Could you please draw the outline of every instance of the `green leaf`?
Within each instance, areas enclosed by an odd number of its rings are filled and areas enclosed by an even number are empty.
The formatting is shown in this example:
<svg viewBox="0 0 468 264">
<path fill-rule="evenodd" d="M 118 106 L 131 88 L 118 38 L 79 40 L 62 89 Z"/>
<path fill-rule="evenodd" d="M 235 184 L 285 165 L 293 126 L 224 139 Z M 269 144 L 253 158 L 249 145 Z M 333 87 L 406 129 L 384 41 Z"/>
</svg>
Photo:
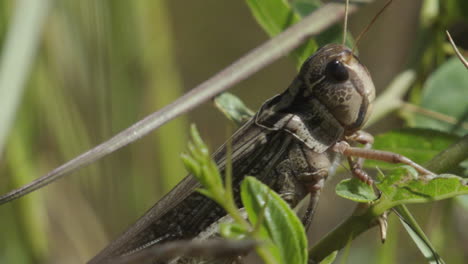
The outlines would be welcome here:
<svg viewBox="0 0 468 264">
<path fill-rule="evenodd" d="M 428 129 L 420 129 L 412 128 L 410 129 L 404 129 L 390 132 L 378 135 L 375 138 L 375 142 L 372 149 L 375 149 L 389 151 L 403 155 L 409 158 L 419 164 L 424 164 L 431 160 L 434 156 L 454 143 L 459 137 L 447 133 Z M 365 167 L 372 168 L 378 167 L 380 168 L 387 169 L 394 168 L 395 165 L 390 163 L 368 160 L 365 163 Z"/>
<path fill-rule="evenodd" d="M 358 202 L 365 203 L 375 201 L 377 198 L 372 187 L 356 178 L 352 178 L 350 179 L 346 179 L 337 184 L 336 189 L 336 193 L 340 196 L 346 199 L 352 200 Z"/>
<path fill-rule="evenodd" d="M 468 194 L 468 180 L 454 175 L 444 174 L 433 176 L 427 176 L 423 177 L 418 175 L 414 168 L 407 166 L 403 166 L 394 170 L 386 176 L 381 175 L 379 183 L 376 183 L 376 187 L 381 191 L 380 199 L 369 208 L 369 212 L 373 212 L 374 215 L 379 215 L 395 206 L 399 214 L 403 216 L 405 227 L 425 257 L 432 263 L 435 258 L 443 262 L 439 257 L 437 253 L 414 219 L 412 219 L 404 204 L 430 202 Z M 360 189 L 359 181 L 352 185 L 352 180 L 344 180 L 337 189 L 339 195 L 352 200 L 358 201 L 364 197 L 363 202 L 367 198 Z"/>
<path fill-rule="evenodd" d="M 341 25 L 337 24 L 332 26 L 320 34 L 316 38 L 316 42 L 320 47 L 330 43 L 342 43 L 343 35 L 343 29 Z M 299 16 L 304 17 L 308 15 L 318 8 L 322 5 L 321 1 L 317 0 L 296 0 L 291 3 L 293 9 Z M 349 32 L 347 35 L 346 44 L 348 47 L 352 47 L 354 42 L 352 36 Z"/>
<path fill-rule="evenodd" d="M 247 107 L 238 97 L 230 93 L 226 92 L 214 98 L 214 102 L 216 107 L 230 120 L 239 125 L 245 122 L 255 114 L 252 110 Z"/>
<path fill-rule="evenodd" d="M 294 12 L 288 2 L 284 0 L 270 0 L 266 1 L 262 0 L 246 0 L 247 3 L 254 17 L 257 21 L 268 34 L 270 37 L 276 36 L 287 28 L 300 20 L 300 17 L 298 13 Z M 292 52 L 293 57 L 297 60 L 299 67 L 318 47 L 314 40 L 311 39 Z"/>
<path fill-rule="evenodd" d="M 268 1 L 254 0 L 247 0 L 246 2 L 250 8 L 252 13 L 257 21 L 262 27 L 270 36 L 274 36 L 280 33 L 285 29 L 291 25 L 299 21 L 300 17 L 292 10 L 287 1 L 281 0 L 272 0 Z"/>
<path fill-rule="evenodd" d="M 424 86 L 420 107 L 444 114 L 458 121 L 468 110 L 467 104 L 468 92 L 468 75 L 466 69 L 456 56 L 455 56 L 443 64 L 429 77 Z M 450 132 L 454 128 L 454 124 L 446 122 L 420 114 L 415 114 L 413 121 L 409 123 L 414 127 L 429 128 Z M 460 135 L 468 133 L 467 129 L 460 128 L 455 131 Z"/>
<path fill-rule="evenodd" d="M 320 7 L 322 4 L 320 0 L 293 0 L 291 4 L 292 8 L 300 17 L 304 17 L 308 15 Z"/>
<path fill-rule="evenodd" d="M 194 142 L 196 148 L 199 152 L 199 155 L 209 156 L 209 152 L 208 148 L 201 138 L 197 129 L 195 125 L 193 123 L 190 128 L 191 137 L 193 142 Z"/>
<path fill-rule="evenodd" d="M 220 223 L 220 233 L 223 237 L 238 240 L 246 238 L 248 234 L 249 230 L 245 229 L 243 226 L 236 223 L 228 223 L 222 222 L 224 223 Z"/>
<path fill-rule="evenodd" d="M 382 197 L 389 201 L 393 206 L 401 204 L 430 202 L 449 198 L 464 194 L 468 194 L 468 186 L 466 180 L 460 177 L 454 175 L 444 174 L 431 178 L 427 177 L 425 178 L 415 176 L 412 168 L 404 166 L 393 171 L 383 179 L 380 183 L 376 183 L 377 188 L 382 192 Z"/>
<path fill-rule="evenodd" d="M 181 154 L 181 158 L 183 162 L 184 166 L 188 172 L 194 175 L 200 175 L 201 171 L 201 169 L 197 161 L 190 156 L 186 154 Z"/>
<path fill-rule="evenodd" d="M 404 227 L 419 249 L 423 255 L 430 264 L 443 264 L 445 263 L 440 257 L 423 231 L 412 215 L 409 211 L 404 205 L 400 205 L 395 208 L 400 220 Z"/>
<path fill-rule="evenodd" d="M 308 258 L 306 233 L 302 224 L 298 217 L 281 197 L 262 183 L 253 177 L 246 177 L 241 186 L 241 198 L 248 215 L 250 222 L 255 226 L 259 226 L 260 230 L 265 230 L 268 237 L 277 246 L 281 261 L 281 263 L 307 263 Z"/>
<path fill-rule="evenodd" d="M 211 158 L 210 153 L 206 145 L 201 138 L 197 130 L 195 125 L 191 125 L 191 133 L 192 141 L 188 143 L 189 153 L 180 155 L 186 169 L 201 183 L 204 189 L 199 189 L 198 191 L 208 197 L 223 205 L 221 200 L 224 196 L 225 190 L 223 187 L 222 178 L 215 162 Z"/>
<path fill-rule="evenodd" d="M 320 264 L 332 264 L 336 258 L 337 257 L 338 251 L 333 251 L 332 253 L 320 262 Z"/>
</svg>

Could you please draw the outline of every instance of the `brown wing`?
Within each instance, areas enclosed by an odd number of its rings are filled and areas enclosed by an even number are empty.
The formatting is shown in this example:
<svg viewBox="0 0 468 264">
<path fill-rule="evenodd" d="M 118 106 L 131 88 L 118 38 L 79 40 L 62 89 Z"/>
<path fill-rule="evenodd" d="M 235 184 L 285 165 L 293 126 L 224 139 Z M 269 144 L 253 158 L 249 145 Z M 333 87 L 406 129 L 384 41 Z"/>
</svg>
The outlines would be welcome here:
<svg viewBox="0 0 468 264">
<path fill-rule="evenodd" d="M 107 259 L 131 253 L 152 245 L 173 240 L 193 238 L 211 224 L 225 215 L 224 210 L 211 200 L 194 190 L 201 186 L 193 176 L 189 175 L 150 209 L 132 226 L 122 235 L 111 243 L 88 263 L 99 263 Z M 235 197 L 239 197 L 239 184 L 246 174 L 255 176 L 274 189 L 276 177 L 268 177 L 271 171 L 285 155 L 285 150 L 291 142 L 286 133 L 279 131 L 271 131 L 258 127 L 251 119 L 232 136 L 233 189 Z M 225 146 L 223 145 L 213 156 L 219 168 L 223 173 L 225 165 Z"/>
</svg>

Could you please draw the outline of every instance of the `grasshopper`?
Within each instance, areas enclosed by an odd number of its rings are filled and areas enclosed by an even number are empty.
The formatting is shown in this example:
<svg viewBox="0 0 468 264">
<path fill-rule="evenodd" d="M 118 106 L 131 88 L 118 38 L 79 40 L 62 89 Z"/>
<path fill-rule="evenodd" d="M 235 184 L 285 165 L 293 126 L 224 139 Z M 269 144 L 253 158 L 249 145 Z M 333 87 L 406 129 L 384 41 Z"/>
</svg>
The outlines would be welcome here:
<svg viewBox="0 0 468 264">
<path fill-rule="evenodd" d="M 330 44 L 321 48 L 304 62 L 299 73 L 288 88 L 281 94 L 266 101 L 255 115 L 249 120 L 232 136 L 233 191 L 237 201 L 239 196 L 239 185 L 245 175 L 255 176 L 281 195 L 293 207 L 310 193 L 310 198 L 301 219 L 306 228 L 310 225 L 313 213 L 331 166 L 332 160 L 337 153 L 347 155 L 352 174 L 371 185 L 372 181 L 361 168 L 361 163 L 351 157 L 369 158 L 411 165 L 424 174 L 431 174 L 427 170 L 408 159 L 397 154 L 381 151 L 351 147 L 350 143 L 357 142 L 369 145 L 373 142 L 372 136 L 360 130 L 370 115 L 375 94 L 375 89 L 369 72 L 349 48 L 339 44 Z M 154 206 L 118 239 L 114 241 L 95 257 L 89 263 L 100 263 L 119 256 L 129 255 L 154 245 L 176 240 L 202 238 L 225 214 L 223 209 L 195 190 L 201 186 L 190 174 Z M 226 145 L 215 151 L 213 156 L 222 174 L 226 165 Z M 186 263 L 174 261 L 169 263 Z"/>
<path fill-rule="evenodd" d="M 311 221 L 313 212 L 331 165 L 331 160 L 336 152 L 335 147 L 338 143 L 347 142 L 364 124 L 370 113 L 372 102 L 375 97 L 375 89 L 369 73 L 347 46 L 336 44 L 330 44 L 321 48 L 304 63 L 299 73 L 287 90 L 265 102 L 257 113 L 232 136 L 233 193 L 235 197 L 239 197 L 239 185 L 245 175 L 253 175 L 277 192 L 293 207 L 310 192 L 310 200 L 302 220 L 307 229 Z M 127 254 L 159 243 L 196 237 L 225 215 L 223 209 L 201 194 L 195 191 L 200 185 L 193 176 L 189 175 L 168 194 L 157 203 L 127 231 L 94 258 L 90 263 L 99 263 L 105 259 Z M 222 146 L 213 156 L 221 172 L 224 172 L 226 161 L 226 147 Z"/>
</svg>

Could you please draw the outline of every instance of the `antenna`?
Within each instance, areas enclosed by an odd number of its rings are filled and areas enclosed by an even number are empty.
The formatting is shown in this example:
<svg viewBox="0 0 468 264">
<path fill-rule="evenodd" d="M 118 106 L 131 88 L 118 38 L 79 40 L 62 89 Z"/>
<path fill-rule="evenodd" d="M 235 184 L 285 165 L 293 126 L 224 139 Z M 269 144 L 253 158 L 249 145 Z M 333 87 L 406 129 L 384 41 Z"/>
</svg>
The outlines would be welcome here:
<svg viewBox="0 0 468 264">
<path fill-rule="evenodd" d="M 353 54 L 357 46 L 363 35 L 367 33 L 372 25 L 374 24 L 377 19 L 386 9 L 392 2 L 392 0 L 388 0 L 387 2 L 381 10 L 375 15 L 371 21 L 361 33 L 357 37 L 352 50 Z"/>
<path fill-rule="evenodd" d="M 345 14 L 344 18 L 343 33 L 343 39 L 342 44 L 345 45 L 347 36 L 347 31 L 348 17 L 349 1 L 350 0 L 346 0 L 345 3 Z"/>
</svg>

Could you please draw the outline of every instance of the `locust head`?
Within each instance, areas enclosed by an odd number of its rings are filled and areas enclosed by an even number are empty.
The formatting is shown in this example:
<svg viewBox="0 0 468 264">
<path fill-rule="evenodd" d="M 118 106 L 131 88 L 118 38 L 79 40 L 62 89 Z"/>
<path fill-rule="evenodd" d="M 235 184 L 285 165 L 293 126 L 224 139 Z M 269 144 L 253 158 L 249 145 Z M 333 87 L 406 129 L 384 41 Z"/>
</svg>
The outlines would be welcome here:
<svg viewBox="0 0 468 264">
<path fill-rule="evenodd" d="M 285 130 L 301 141 L 314 151 L 320 153 L 326 150 L 333 144 L 345 136 L 353 133 L 361 128 L 369 116 L 372 103 L 375 97 L 375 89 L 369 73 L 365 66 L 361 64 L 358 58 L 347 47 L 337 44 L 329 44 L 320 49 L 305 61 L 298 75 L 286 91 L 266 102 L 257 115 L 255 120 L 258 125 L 271 130 Z M 292 125 L 293 121 L 301 125 Z"/>
<path fill-rule="evenodd" d="M 343 45 L 335 44 L 330 44 L 321 48 L 304 63 L 298 77 L 303 84 L 301 89 L 297 90 L 296 100 L 299 99 L 305 103 L 309 100 L 316 99 L 324 106 L 343 127 L 346 134 L 350 134 L 361 128 L 369 116 L 372 103 L 375 97 L 375 88 L 369 73 L 366 68 L 352 52 L 351 50 Z"/>
</svg>

